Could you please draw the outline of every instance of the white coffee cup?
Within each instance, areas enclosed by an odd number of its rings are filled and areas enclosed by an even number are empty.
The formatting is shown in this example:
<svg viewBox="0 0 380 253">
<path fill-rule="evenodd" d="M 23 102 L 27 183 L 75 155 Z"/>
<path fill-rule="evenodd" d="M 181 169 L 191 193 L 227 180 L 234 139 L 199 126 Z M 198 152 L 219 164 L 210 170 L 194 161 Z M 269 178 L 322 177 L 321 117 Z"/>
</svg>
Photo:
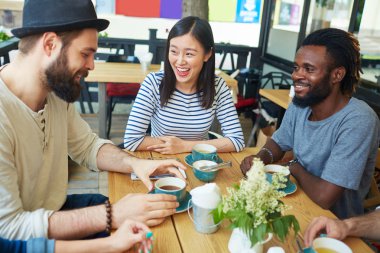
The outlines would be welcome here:
<svg viewBox="0 0 380 253">
<path fill-rule="evenodd" d="M 324 237 L 315 238 L 312 244 L 313 248 L 316 252 L 319 252 L 318 249 L 322 249 L 331 250 L 334 252 L 341 253 L 352 253 L 352 251 L 346 244 L 341 241 L 332 238 Z"/>
<path fill-rule="evenodd" d="M 288 167 L 276 164 L 267 164 L 269 165 L 265 165 L 264 170 L 267 173 L 280 173 L 282 174 L 289 180 L 290 175 L 290 171 Z"/>
</svg>

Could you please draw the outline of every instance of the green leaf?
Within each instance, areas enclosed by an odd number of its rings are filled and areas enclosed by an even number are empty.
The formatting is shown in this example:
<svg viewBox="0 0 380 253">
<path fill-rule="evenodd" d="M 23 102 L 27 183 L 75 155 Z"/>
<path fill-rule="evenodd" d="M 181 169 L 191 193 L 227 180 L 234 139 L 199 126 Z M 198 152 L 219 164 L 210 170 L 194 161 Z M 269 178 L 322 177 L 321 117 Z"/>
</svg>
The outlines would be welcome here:
<svg viewBox="0 0 380 253">
<path fill-rule="evenodd" d="M 285 237 L 287 232 L 285 226 L 283 222 L 282 217 L 276 219 L 272 221 L 273 229 L 273 233 L 282 241 L 284 241 Z"/>
<path fill-rule="evenodd" d="M 275 235 L 283 242 L 291 229 L 293 229 L 296 235 L 300 230 L 300 227 L 298 222 L 294 216 L 295 215 L 286 215 L 288 216 L 283 216 L 273 220 L 272 225 L 272 230 Z"/>
<path fill-rule="evenodd" d="M 217 208 L 212 211 L 211 212 L 212 216 L 213 214 L 214 223 L 217 224 L 225 218 L 225 215 L 223 211 L 223 206 L 221 202 L 217 207 Z"/>
<path fill-rule="evenodd" d="M 5 41 L 9 39 L 10 39 L 10 35 L 9 37 L 5 32 L 0 32 L 0 43 L 1 41 Z"/>
</svg>

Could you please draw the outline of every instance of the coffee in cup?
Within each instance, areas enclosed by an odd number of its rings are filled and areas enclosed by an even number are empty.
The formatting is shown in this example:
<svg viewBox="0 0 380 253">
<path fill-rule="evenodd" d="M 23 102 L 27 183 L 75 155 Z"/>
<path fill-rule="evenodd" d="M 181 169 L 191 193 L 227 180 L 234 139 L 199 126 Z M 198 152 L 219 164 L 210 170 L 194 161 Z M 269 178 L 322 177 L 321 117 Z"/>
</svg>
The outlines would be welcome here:
<svg viewBox="0 0 380 253">
<path fill-rule="evenodd" d="M 352 251 L 346 244 L 341 241 L 332 238 L 324 237 L 320 237 L 313 240 L 312 246 L 316 253 L 352 253 Z"/>
<path fill-rule="evenodd" d="M 160 194 L 168 194 L 176 196 L 178 202 L 182 201 L 185 198 L 186 194 L 186 182 L 179 178 L 173 177 L 165 177 L 167 178 L 162 178 L 156 181 L 155 186 L 154 192 Z"/>
<path fill-rule="evenodd" d="M 216 147 L 209 144 L 196 144 L 192 149 L 192 157 L 193 161 L 204 160 L 216 161 L 217 159 L 217 149 Z"/>
</svg>

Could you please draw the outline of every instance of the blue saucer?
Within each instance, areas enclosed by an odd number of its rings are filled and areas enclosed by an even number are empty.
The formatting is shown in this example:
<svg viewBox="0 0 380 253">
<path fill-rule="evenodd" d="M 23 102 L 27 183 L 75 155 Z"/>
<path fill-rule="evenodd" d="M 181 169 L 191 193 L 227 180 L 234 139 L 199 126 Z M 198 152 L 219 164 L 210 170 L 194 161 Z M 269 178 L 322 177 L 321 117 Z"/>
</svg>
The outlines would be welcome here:
<svg viewBox="0 0 380 253">
<path fill-rule="evenodd" d="M 184 199 L 178 204 L 180 204 L 179 207 L 176 208 L 176 212 L 174 213 L 180 213 L 184 212 L 188 210 L 188 206 L 189 208 L 189 210 L 192 206 L 192 204 L 191 202 L 189 206 L 188 204 L 191 199 L 191 194 L 187 191 L 186 190 L 186 195 Z M 156 193 L 152 191 L 150 192 L 148 193 L 150 194 L 154 194 Z"/>
<path fill-rule="evenodd" d="M 192 199 L 191 194 L 187 191 L 186 190 L 186 195 L 185 197 L 180 203 L 179 207 L 176 208 L 176 213 L 181 213 L 186 211 L 192 207 L 192 203 L 191 202 L 189 206 L 189 201 Z"/>
<path fill-rule="evenodd" d="M 279 189 L 279 191 L 283 191 L 287 195 L 294 193 L 297 189 L 297 187 L 295 183 L 294 183 L 289 179 L 287 183 L 285 188 L 281 189 Z M 272 175 L 268 173 L 266 173 L 267 181 L 271 183 L 272 181 Z"/>
<path fill-rule="evenodd" d="M 192 167 L 192 165 L 194 162 L 193 157 L 192 159 L 192 154 L 190 154 L 185 157 L 185 162 L 188 166 Z M 223 162 L 223 161 L 218 155 L 217 158 L 215 162 L 218 163 L 218 164 Z"/>
<path fill-rule="evenodd" d="M 286 193 L 286 195 L 289 195 L 295 192 L 296 192 L 297 188 L 296 184 L 289 180 L 285 188 L 280 190 Z"/>
<path fill-rule="evenodd" d="M 318 253 L 311 247 L 307 247 L 309 248 L 303 248 L 303 252 L 306 253 Z"/>
</svg>

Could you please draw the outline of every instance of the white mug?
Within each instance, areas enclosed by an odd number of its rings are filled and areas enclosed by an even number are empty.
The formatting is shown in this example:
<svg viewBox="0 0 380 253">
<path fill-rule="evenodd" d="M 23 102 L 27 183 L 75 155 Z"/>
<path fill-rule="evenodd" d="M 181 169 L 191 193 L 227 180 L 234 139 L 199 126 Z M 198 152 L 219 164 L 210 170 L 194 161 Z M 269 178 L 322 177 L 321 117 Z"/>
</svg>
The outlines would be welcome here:
<svg viewBox="0 0 380 253">
<path fill-rule="evenodd" d="M 322 248 L 327 249 L 333 250 L 340 253 L 352 253 L 352 251 L 346 244 L 341 241 L 332 238 L 326 237 L 319 237 L 314 240 L 312 244 L 313 248 L 316 252 L 318 252 L 317 250 Z"/>
</svg>

